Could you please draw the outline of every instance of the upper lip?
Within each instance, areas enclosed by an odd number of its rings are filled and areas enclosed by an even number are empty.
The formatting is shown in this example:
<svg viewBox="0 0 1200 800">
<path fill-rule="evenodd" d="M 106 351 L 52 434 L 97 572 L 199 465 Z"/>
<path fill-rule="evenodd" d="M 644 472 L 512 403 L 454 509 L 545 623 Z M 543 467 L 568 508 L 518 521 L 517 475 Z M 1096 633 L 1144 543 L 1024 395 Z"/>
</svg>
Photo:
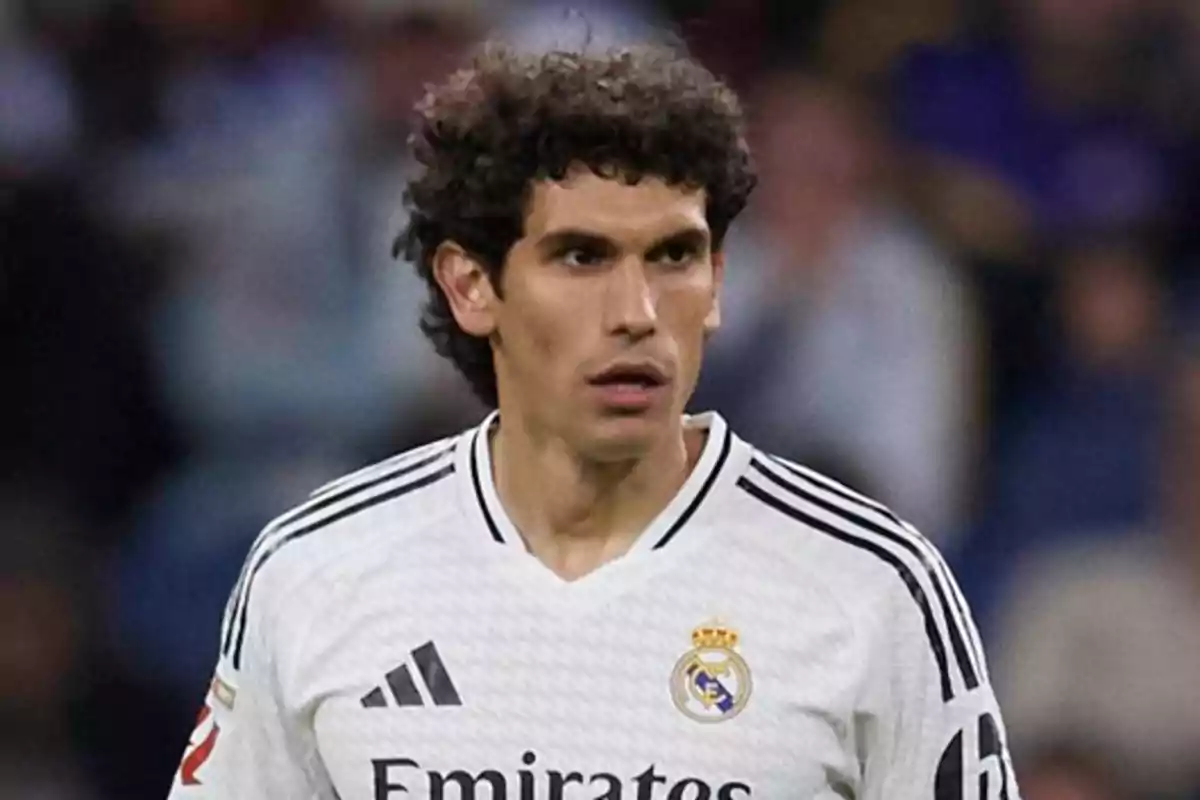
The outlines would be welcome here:
<svg viewBox="0 0 1200 800">
<path fill-rule="evenodd" d="M 668 382 L 668 377 L 666 372 L 652 361 L 640 360 L 634 360 L 616 362 L 589 377 L 589 383 L 597 383 L 625 379 L 636 381 L 645 381 L 655 385 L 661 385 Z"/>
</svg>

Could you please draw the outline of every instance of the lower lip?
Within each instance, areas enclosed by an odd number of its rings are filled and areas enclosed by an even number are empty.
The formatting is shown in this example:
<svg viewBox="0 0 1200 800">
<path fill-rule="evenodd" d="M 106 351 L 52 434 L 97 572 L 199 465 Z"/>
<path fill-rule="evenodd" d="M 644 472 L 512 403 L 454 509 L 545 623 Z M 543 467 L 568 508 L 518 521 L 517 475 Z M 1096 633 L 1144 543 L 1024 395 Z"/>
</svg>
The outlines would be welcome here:
<svg viewBox="0 0 1200 800">
<path fill-rule="evenodd" d="M 646 385 L 634 383 L 618 383 L 614 384 L 597 384 L 592 387 L 599 397 L 602 404 L 609 407 L 629 411 L 644 410 L 652 405 L 659 394 L 665 387 L 661 385 Z"/>
</svg>

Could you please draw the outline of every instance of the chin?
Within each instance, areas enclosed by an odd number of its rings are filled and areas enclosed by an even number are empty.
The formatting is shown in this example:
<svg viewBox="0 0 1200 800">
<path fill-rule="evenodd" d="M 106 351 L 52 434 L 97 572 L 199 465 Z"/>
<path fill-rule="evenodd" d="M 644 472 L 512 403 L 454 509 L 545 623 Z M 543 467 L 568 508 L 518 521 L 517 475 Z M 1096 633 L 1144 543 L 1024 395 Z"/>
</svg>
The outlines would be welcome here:
<svg viewBox="0 0 1200 800">
<path fill-rule="evenodd" d="M 638 460 L 647 456 L 657 448 L 672 429 L 670 421 L 658 415 L 630 415 L 626 416 L 614 416 L 592 421 L 587 430 L 582 432 L 582 450 L 595 461 L 606 462 L 616 462 Z"/>
</svg>

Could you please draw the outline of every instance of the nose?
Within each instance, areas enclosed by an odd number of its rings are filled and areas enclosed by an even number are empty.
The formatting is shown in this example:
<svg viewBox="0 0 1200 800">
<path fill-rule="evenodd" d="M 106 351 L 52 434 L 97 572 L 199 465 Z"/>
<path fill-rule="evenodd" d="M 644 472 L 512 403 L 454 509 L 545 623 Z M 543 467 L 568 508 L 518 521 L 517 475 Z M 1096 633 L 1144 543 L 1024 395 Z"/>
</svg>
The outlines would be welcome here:
<svg viewBox="0 0 1200 800">
<path fill-rule="evenodd" d="M 641 259 L 631 257 L 622 260 L 609 274 L 609 279 L 606 284 L 604 301 L 606 329 L 611 334 L 638 340 L 654 334 L 657 324 L 657 316 L 654 292 Z"/>
</svg>

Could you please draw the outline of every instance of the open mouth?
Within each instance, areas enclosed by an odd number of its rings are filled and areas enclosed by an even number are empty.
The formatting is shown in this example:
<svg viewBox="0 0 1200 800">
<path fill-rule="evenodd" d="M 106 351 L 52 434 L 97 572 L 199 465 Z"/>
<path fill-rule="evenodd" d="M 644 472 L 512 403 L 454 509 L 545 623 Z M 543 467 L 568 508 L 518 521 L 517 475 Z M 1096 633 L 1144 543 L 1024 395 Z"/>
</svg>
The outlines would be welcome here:
<svg viewBox="0 0 1200 800">
<path fill-rule="evenodd" d="M 667 383 L 666 375 L 655 366 L 648 364 L 637 364 L 633 365 L 616 365 L 595 376 L 588 381 L 591 385 L 601 387 L 625 387 L 641 389 L 651 389 L 663 386 Z"/>
</svg>

